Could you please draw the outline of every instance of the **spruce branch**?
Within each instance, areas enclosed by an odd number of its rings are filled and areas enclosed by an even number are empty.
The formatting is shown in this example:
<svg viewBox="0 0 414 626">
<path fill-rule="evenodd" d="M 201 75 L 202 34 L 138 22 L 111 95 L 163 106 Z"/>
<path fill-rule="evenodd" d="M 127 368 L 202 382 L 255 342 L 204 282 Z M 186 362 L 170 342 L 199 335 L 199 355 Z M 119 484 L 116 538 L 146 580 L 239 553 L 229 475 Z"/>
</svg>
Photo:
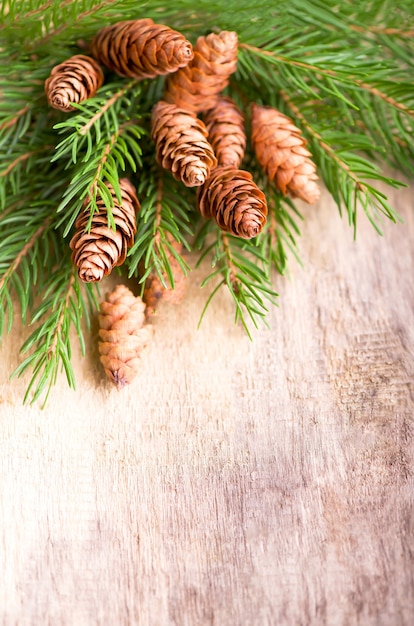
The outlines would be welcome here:
<svg viewBox="0 0 414 626">
<path fill-rule="evenodd" d="M 107 139 L 102 138 L 95 146 L 95 155 L 87 160 L 82 159 L 64 193 L 57 209 L 58 213 L 62 212 L 62 217 L 57 221 L 58 226 L 65 224 L 64 237 L 68 234 L 82 207 L 86 204 L 86 209 L 90 211 L 90 222 L 94 213 L 98 211 L 97 200 L 98 195 L 103 199 L 108 212 L 108 225 L 112 228 L 116 227 L 112 213 L 114 198 L 107 190 L 105 182 L 109 182 L 114 189 L 117 199 L 121 202 L 121 193 L 119 181 L 119 170 L 125 171 L 128 165 L 133 172 L 141 162 L 141 149 L 138 143 L 142 136 L 143 130 L 134 120 L 122 123 L 113 134 Z"/>
<path fill-rule="evenodd" d="M 21 316 L 24 323 L 31 299 L 31 280 L 33 276 L 29 269 L 30 263 L 30 254 L 36 242 L 45 232 L 50 225 L 50 221 L 40 225 L 27 242 L 14 258 L 10 253 L 10 246 L 6 254 L 0 248 L 0 268 L 5 265 L 6 271 L 1 275 L 0 282 L 0 338 L 3 334 L 4 330 L 5 315 L 8 317 L 8 326 L 7 331 L 10 332 L 13 324 L 14 313 L 13 300 L 10 293 L 9 286 L 10 283 L 19 298 L 21 310 Z M 5 260 L 6 255 L 10 258 Z"/>
<path fill-rule="evenodd" d="M 261 255 L 264 260 L 263 267 L 269 274 L 272 267 L 279 273 L 283 275 L 287 272 L 288 262 L 291 256 L 301 265 L 301 261 L 297 247 L 301 231 L 297 222 L 305 220 L 303 216 L 290 198 L 282 195 L 265 183 L 262 187 L 265 191 L 268 202 L 268 220 L 266 225 L 259 237 L 257 242 Z"/>
<path fill-rule="evenodd" d="M 252 338 L 250 323 L 257 329 L 259 320 L 266 323 L 265 317 L 268 311 L 267 302 L 275 306 L 278 294 L 273 290 L 269 274 L 257 264 L 266 265 L 265 260 L 261 253 L 259 246 L 253 244 L 253 239 L 247 242 L 227 234 L 218 228 L 214 227 L 216 237 L 214 241 L 205 247 L 198 261 L 198 266 L 208 257 L 210 256 L 212 271 L 202 282 L 201 287 L 205 286 L 218 277 L 219 281 L 210 294 L 201 313 L 199 324 L 200 325 L 211 301 L 222 287 L 227 287 L 235 306 L 235 323 L 240 322 L 250 338 Z M 201 230 L 196 241 L 196 247 L 205 246 L 206 233 L 213 228 L 209 225 Z"/>
<path fill-rule="evenodd" d="M 10 115 L 5 119 L 4 119 L 0 125 L 0 132 L 14 126 L 20 119 L 23 116 L 30 110 L 30 105 L 26 104 L 18 111 L 10 116 Z M 19 130 L 22 135 L 22 132 L 19 128 Z M 21 136 L 19 135 L 16 137 L 18 138 Z M 24 131 L 26 129 L 23 129 L 23 133 Z"/>
<path fill-rule="evenodd" d="M 111 137 L 117 130 L 120 122 L 130 119 L 133 111 L 138 104 L 137 100 L 141 93 L 141 87 L 133 80 L 126 84 L 119 82 L 105 85 L 97 92 L 96 96 L 82 103 L 72 105 L 80 111 L 63 122 L 56 123 L 54 127 L 59 133 L 68 135 L 56 146 L 56 151 L 52 160 L 56 161 L 64 157 L 70 159 L 75 165 L 80 159 L 86 162 L 95 150 L 95 145 L 105 138 Z"/>
<path fill-rule="evenodd" d="M 141 92 L 135 81 L 130 81 L 126 86 L 118 87 L 113 94 L 113 89 L 106 89 L 107 99 L 103 98 L 101 92 L 82 105 L 76 105 L 81 110 L 68 120 L 54 125 L 59 132 L 68 134 L 57 146 L 52 161 L 66 161 L 66 168 L 75 165 L 74 172 L 57 208 L 57 213 L 63 213 L 56 225 L 65 225 L 64 236 L 68 235 L 85 201 L 90 212 L 90 220 L 98 209 L 96 200 L 98 193 L 103 199 L 108 211 L 108 224 L 114 229 L 114 222 L 112 213 L 113 197 L 108 193 L 105 180 L 113 186 L 117 198 L 121 202 L 121 193 L 119 183 L 119 171 L 125 172 L 127 168 L 134 172 L 141 163 L 141 138 L 146 132 L 139 124 L 137 117 L 138 98 Z M 132 111 L 137 116 L 131 120 Z"/>
<path fill-rule="evenodd" d="M 151 273 L 155 272 L 164 287 L 168 287 L 165 281 L 166 276 L 170 287 L 174 289 L 174 274 L 170 262 L 171 256 L 176 259 L 185 275 L 190 268 L 187 263 L 174 247 L 173 242 L 181 244 L 185 249 L 189 249 L 188 239 L 192 236 L 192 230 L 189 225 L 189 215 L 192 209 L 187 194 L 182 192 L 178 183 L 158 167 L 153 167 L 150 171 L 141 173 L 140 182 L 137 193 L 141 200 L 141 208 L 134 245 L 130 250 L 127 260 L 129 271 L 129 277 L 139 276 L 144 291 L 146 280 Z"/>
<path fill-rule="evenodd" d="M 22 345 L 21 350 L 22 354 L 30 353 L 14 371 L 11 377 L 22 376 L 29 368 L 33 373 L 23 401 L 33 403 L 45 392 L 44 405 L 62 369 L 65 373 L 68 384 L 71 388 L 76 388 L 75 378 L 71 361 L 71 328 L 75 328 L 80 344 L 83 355 L 85 351 L 85 344 L 83 336 L 82 319 L 89 325 L 88 303 L 92 300 L 96 304 L 96 298 L 90 293 L 88 299 L 84 296 L 77 281 L 75 271 L 68 257 L 58 273 L 54 273 L 48 280 L 44 290 L 42 303 L 34 310 L 30 324 L 38 323 L 37 327 Z M 89 285 L 85 285 L 84 290 L 91 289 Z"/>
<path fill-rule="evenodd" d="M 414 29 L 410 29 L 406 30 L 399 28 L 375 27 L 377 26 L 366 27 L 358 25 L 352 24 L 349 27 L 353 30 L 359 33 L 364 33 L 369 32 L 378 35 L 394 36 L 400 38 L 406 39 L 414 37 Z"/>
<path fill-rule="evenodd" d="M 107 100 L 103 106 L 80 128 L 78 132 L 82 135 L 87 135 L 90 129 L 105 114 L 119 99 L 123 97 L 128 90 L 133 85 L 135 81 L 131 81 L 127 86 L 120 89 L 111 97 Z"/>
<path fill-rule="evenodd" d="M 321 75 L 327 79 L 325 84 L 318 80 L 318 86 L 329 94 L 332 94 L 345 99 L 333 85 L 331 81 L 342 83 L 349 87 L 351 85 L 368 91 L 372 94 L 383 100 L 391 106 L 403 112 L 410 117 L 414 117 L 414 109 L 397 100 L 377 87 L 355 76 L 355 66 L 344 67 L 340 71 L 327 68 L 320 64 L 314 64 L 276 54 L 272 51 L 259 48 L 246 43 L 241 43 L 240 48 L 258 56 L 258 57 L 266 60 L 273 64 L 282 65 L 286 65 L 292 68 L 298 68 L 309 74 Z M 396 88 L 397 86 L 394 81 L 384 79 L 380 81 L 384 87 L 392 90 Z M 305 82 L 301 81 L 301 83 L 310 93 L 314 92 L 314 88 Z M 407 92 L 408 83 L 404 91 Z M 241 61 L 246 63 L 241 56 Z M 401 90 L 401 82 L 398 86 Z M 349 98 L 348 102 L 353 106 Z M 331 54 L 326 56 L 330 58 Z"/>
<path fill-rule="evenodd" d="M 17 295 L 20 304 L 21 316 L 24 323 L 31 304 L 38 293 L 42 290 L 47 270 L 56 257 L 48 243 L 43 247 L 39 242 L 49 242 L 49 237 L 53 238 L 51 217 L 47 215 L 47 203 L 34 202 L 27 207 L 22 203 L 16 203 L 7 211 L 2 214 L 0 220 L 0 232 L 1 236 L 0 249 L 0 338 L 4 331 L 5 318 L 8 317 L 8 331 L 11 330 L 14 314 L 12 291 Z"/>
<path fill-rule="evenodd" d="M 343 204 L 347 210 L 349 223 L 356 233 L 357 219 L 357 207 L 361 206 L 374 227 L 381 233 L 379 225 L 380 213 L 395 222 L 400 219 L 397 213 L 389 204 L 385 195 L 366 181 L 371 179 L 384 182 L 396 188 L 404 186 L 401 182 L 381 174 L 379 168 L 363 157 L 357 154 L 358 149 L 367 152 L 373 148 L 365 137 L 354 134 L 352 137 L 354 153 L 349 151 L 349 138 L 339 132 L 325 131 L 326 139 L 310 125 L 303 114 L 284 90 L 280 90 L 280 95 L 290 114 L 299 121 L 310 137 L 313 153 L 319 164 L 324 181 L 336 202 L 340 212 Z M 338 145 L 336 149 L 330 144 L 334 142 Z"/>
</svg>

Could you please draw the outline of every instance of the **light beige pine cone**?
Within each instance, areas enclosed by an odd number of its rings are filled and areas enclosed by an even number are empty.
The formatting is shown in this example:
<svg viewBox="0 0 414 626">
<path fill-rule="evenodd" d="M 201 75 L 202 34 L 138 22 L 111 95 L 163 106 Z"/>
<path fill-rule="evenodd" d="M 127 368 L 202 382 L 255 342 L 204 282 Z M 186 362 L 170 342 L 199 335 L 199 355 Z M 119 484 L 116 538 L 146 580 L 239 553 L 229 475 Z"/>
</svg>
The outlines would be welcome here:
<svg viewBox="0 0 414 626">
<path fill-rule="evenodd" d="M 246 145 L 246 136 L 244 126 L 244 116 L 232 99 L 228 97 L 219 97 L 216 102 L 213 108 L 207 111 L 203 117 L 205 123 L 208 131 L 208 139 L 213 148 L 219 165 L 230 165 L 239 169 L 244 156 Z"/>
<path fill-rule="evenodd" d="M 194 48 L 194 57 L 188 65 L 167 78 L 164 96 L 164 100 L 194 112 L 200 112 L 205 111 L 213 107 L 220 92 L 227 87 L 230 75 L 235 72 L 237 66 L 238 38 L 236 33 L 231 31 L 222 31 L 218 34 L 212 33 L 198 38 Z"/>
<path fill-rule="evenodd" d="M 297 197 L 312 205 L 320 199 L 320 189 L 317 183 L 318 177 L 316 173 L 316 166 L 311 158 L 311 154 L 306 147 L 306 141 L 302 136 L 301 131 L 293 124 L 292 120 L 274 108 L 253 104 L 251 111 L 251 132 L 252 144 L 258 161 L 265 171 L 268 177 L 284 195 L 288 193 L 293 197 Z"/>
<path fill-rule="evenodd" d="M 145 19 L 121 21 L 100 30 L 92 41 L 91 48 L 92 53 L 101 63 L 120 76 L 141 79 L 149 78 L 174 72 L 188 64 L 193 57 L 192 45 L 181 33 L 161 24 L 155 24 L 150 18 Z"/>
<path fill-rule="evenodd" d="M 229 166 L 220 166 L 215 169 L 207 181 L 197 191 L 198 206 L 202 215 L 207 218 L 214 218 L 221 229 L 239 237 L 249 239 L 259 235 L 265 223 L 268 210 L 265 195 L 254 182 L 252 176 L 249 172 Z"/>
<path fill-rule="evenodd" d="M 71 103 L 79 103 L 93 96 L 102 85 L 104 81 L 103 71 L 99 65 L 93 58 L 83 55 L 75 55 L 63 62 L 53 68 L 50 75 L 45 82 L 45 91 L 50 107 L 67 112 L 75 110 Z"/>
<path fill-rule="evenodd" d="M 69 244 L 72 250 L 72 261 L 77 268 L 80 279 L 85 282 L 97 282 L 112 271 L 113 267 L 121 265 L 125 260 L 128 248 L 132 246 L 136 229 L 136 214 L 140 208 L 135 189 L 128 179 L 120 179 L 122 203 L 118 202 L 113 187 L 108 182 L 107 186 L 114 199 L 114 205 L 112 212 L 117 230 L 112 229 L 108 225 L 107 209 L 103 200 L 99 195 L 97 199 L 98 211 L 93 216 L 90 231 L 86 231 L 90 216 L 87 199 L 84 211 L 80 213 L 75 223 L 76 231 Z"/>
<path fill-rule="evenodd" d="M 129 288 L 123 285 L 118 285 L 112 293 L 108 294 L 106 300 L 101 303 L 99 318 L 99 346 L 100 360 L 107 376 L 119 389 L 130 383 L 137 374 L 141 363 L 140 355 L 152 337 L 152 325 L 144 325 L 145 319 L 145 305 L 140 297 L 135 297 Z"/>
<path fill-rule="evenodd" d="M 207 139 L 208 132 L 203 122 L 197 118 L 195 114 L 160 100 L 153 109 L 151 122 L 152 126 L 152 135 L 156 148 L 156 159 L 160 165 L 171 172 L 176 179 L 181 181 L 188 187 L 200 186 L 207 179 L 211 170 L 218 164 L 212 148 Z"/>
</svg>

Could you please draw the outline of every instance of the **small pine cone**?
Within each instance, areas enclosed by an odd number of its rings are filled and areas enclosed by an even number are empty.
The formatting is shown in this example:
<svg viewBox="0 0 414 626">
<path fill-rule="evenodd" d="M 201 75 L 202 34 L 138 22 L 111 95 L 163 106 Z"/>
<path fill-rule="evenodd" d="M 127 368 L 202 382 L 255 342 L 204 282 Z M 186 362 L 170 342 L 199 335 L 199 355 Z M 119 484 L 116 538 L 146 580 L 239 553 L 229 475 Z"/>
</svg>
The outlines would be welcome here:
<svg viewBox="0 0 414 626">
<path fill-rule="evenodd" d="M 176 179 L 182 181 L 188 188 L 202 185 L 209 175 L 211 170 L 218 164 L 212 148 L 207 139 L 208 132 L 203 122 L 197 118 L 195 114 L 160 100 L 153 109 L 152 116 L 152 137 L 156 146 L 156 156 L 158 163 L 171 172 Z"/>
<path fill-rule="evenodd" d="M 228 84 L 230 75 L 236 70 L 237 64 L 238 40 L 237 33 L 230 31 L 222 31 L 218 34 L 213 33 L 199 37 L 194 48 L 194 58 L 188 65 L 167 78 L 164 97 L 167 102 L 174 103 L 178 106 L 196 112 L 205 111 L 213 107 L 219 94 Z"/>
<path fill-rule="evenodd" d="M 311 154 L 306 148 L 306 141 L 302 136 L 300 130 L 293 124 L 292 120 L 274 108 L 252 104 L 251 124 L 252 144 L 258 160 L 270 180 L 274 182 L 283 194 L 289 193 L 293 197 L 298 197 L 311 205 L 320 199 L 320 189 L 317 183 L 316 167 L 311 158 Z"/>
<path fill-rule="evenodd" d="M 145 305 L 140 297 L 135 297 L 131 291 L 124 285 L 118 285 L 113 292 L 107 295 L 106 301 L 102 302 L 100 306 L 99 325 L 99 346 L 100 359 L 108 378 L 120 389 L 131 382 L 138 372 L 140 364 L 140 353 L 147 345 L 152 335 L 152 326 L 148 325 L 143 326 L 145 319 Z"/>
<path fill-rule="evenodd" d="M 198 207 L 202 215 L 207 218 L 213 217 L 222 230 L 239 237 L 249 239 L 254 237 L 260 233 L 266 221 L 267 211 L 267 205 L 265 195 L 255 184 L 250 173 L 230 166 L 222 166 L 216 168 L 203 186 L 198 189 L 197 194 Z"/>
<path fill-rule="evenodd" d="M 140 79 L 151 78 L 173 72 L 185 66 L 193 57 L 192 45 L 181 33 L 161 24 L 155 24 L 150 18 L 145 19 L 121 21 L 100 30 L 92 41 L 91 47 L 92 53 L 101 63 L 120 76 Z"/>
<path fill-rule="evenodd" d="M 78 217 L 75 224 L 76 231 L 69 244 L 72 250 L 72 261 L 77 268 L 80 279 L 85 282 L 97 282 L 112 271 L 113 267 L 121 265 L 125 260 L 128 248 L 132 246 L 136 229 L 136 213 L 140 208 L 135 189 L 128 179 L 120 179 L 122 201 L 120 205 L 117 199 L 113 187 L 108 182 L 107 186 L 114 199 L 114 205 L 112 212 L 116 227 L 116 231 L 108 226 L 107 208 L 102 198 L 98 196 L 97 203 L 99 210 L 93 216 L 90 231 L 86 231 L 90 216 L 90 211 L 87 207 L 89 201 L 85 200 L 85 209 Z"/>
<path fill-rule="evenodd" d="M 204 121 L 208 131 L 208 138 L 217 158 L 219 165 L 230 165 L 236 168 L 239 168 L 244 156 L 246 145 L 246 136 L 244 128 L 244 117 L 242 113 L 230 97 L 220 97 L 213 108 L 206 112 L 204 116 Z"/>
<path fill-rule="evenodd" d="M 145 289 L 143 294 L 143 298 L 147 306 L 147 314 L 151 314 L 155 313 L 158 305 L 161 300 L 174 305 L 180 304 L 184 297 L 187 289 L 187 277 L 184 273 L 180 265 L 174 255 L 166 248 L 166 253 L 174 280 L 174 288 L 164 286 L 164 285 L 156 271 L 152 271 L 145 282 Z M 183 250 L 182 244 L 171 238 L 171 244 L 178 254 L 181 254 Z M 164 283 L 168 286 L 169 280 L 168 275 L 163 274 Z"/>
<path fill-rule="evenodd" d="M 70 103 L 79 103 L 93 96 L 103 83 L 104 79 L 103 71 L 96 61 L 92 58 L 84 55 L 75 55 L 53 68 L 50 75 L 45 82 L 45 90 L 49 104 L 53 108 L 67 112 L 75 109 Z"/>
</svg>

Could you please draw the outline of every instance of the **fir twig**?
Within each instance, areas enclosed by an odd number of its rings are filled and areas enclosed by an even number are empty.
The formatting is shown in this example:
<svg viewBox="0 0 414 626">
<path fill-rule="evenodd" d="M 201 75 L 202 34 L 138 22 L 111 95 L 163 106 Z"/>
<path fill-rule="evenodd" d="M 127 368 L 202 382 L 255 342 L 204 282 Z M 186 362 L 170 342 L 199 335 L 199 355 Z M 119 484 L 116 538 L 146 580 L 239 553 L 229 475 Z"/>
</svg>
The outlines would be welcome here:
<svg viewBox="0 0 414 626">
<path fill-rule="evenodd" d="M 70 332 L 72 325 L 76 330 L 83 355 L 85 350 L 81 319 L 89 321 L 87 301 L 83 298 L 76 277 L 75 272 L 70 263 L 65 263 L 64 270 L 50 277 L 44 293 L 43 302 L 35 309 L 31 322 L 40 324 L 22 345 L 21 354 L 31 352 L 15 370 L 11 376 L 21 376 L 30 368 L 33 372 L 31 379 L 24 397 L 24 401 L 35 402 L 46 389 L 44 404 L 46 403 L 51 390 L 56 382 L 59 372 L 63 369 L 70 387 L 76 388 L 75 378 L 71 361 L 71 341 Z M 91 290 L 90 285 L 84 288 Z"/>
<path fill-rule="evenodd" d="M 170 262 L 171 255 L 177 260 L 184 274 L 188 273 L 189 267 L 183 258 L 175 249 L 172 242 L 176 241 L 189 250 L 188 238 L 193 234 L 189 224 L 189 213 L 191 209 L 186 194 L 179 191 L 177 182 L 168 175 L 168 187 L 164 181 L 166 173 L 154 166 L 149 172 L 142 172 L 137 194 L 142 200 L 137 232 L 134 245 L 130 251 L 127 261 L 130 277 L 134 275 L 140 277 L 140 282 L 144 291 L 146 278 L 155 271 L 162 284 L 166 287 L 165 277 L 167 277 L 170 287 L 174 289 L 174 274 Z"/>
<path fill-rule="evenodd" d="M 342 156 L 310 125 L 304 116 L 285 91 L 281 90 L 280 95 L 293 117 L 297 119 L 310 136 L 314 156 L 316 157 L 326 184 L 333 196 L 340 210 L 344 204 L 348 214 L 349 224 L 353 226 L 356 233 L 358 206 L 362 206 L 368 218 L 380 234 L 379 217 L 381 213 L 385 215 L 394 222 L 400 219 L 398 215 L 389 204 L 385 195 L 367 182 L 368 179 L 381 180 L 397 188 L 403 186 L 403 183 L 382 175 L 377 167 L 365 159 L 342 149 Z M 343 138 L 337 132 L 329 134 L 338 144 Z M 359 146 L 369 150 L 369 146 L 364 142 Z M 358 138 L 355 134 L 354 141 Z"/>
<path fill-rule="evenodd" d="M 368 91 L 372 94 L 385 101 L 386 103 L 412 117 L 414 117 L 414 110 L 382 91 L 378 88 L 359 78 L 354 75 L 355 68 L 349 67 L 348 72 L 339 72 L 322 66 L 301 61 L 276 54 L 274 52 L 256 47 L 246 43 L 241 43 L 240 48 L 246 50 L 275 64 L 286 65 L 319 75 L 328 77 L 336 82 L 343 83 L 347 85 L 354 85 L 360 88 Z M 320 86 L 325 89 L 327 93 L 332 93 L 332 84 L 328 81 L 326 85 L 319 83 Z M 390 80 L 387 87 L 395 87 L 394 83 Z M 311 86 L 307 85 L 307 90 L 314 91 Z M 352 105 L 352 101 L 348 102 Z M 336 95 L 340 94 L 337 91 Z"/>
<path fill-rule="evenodd" d="M 200 325 L 211 301 L 221 287 L 226 286 L 235 304 L 235 323 L 240 322 L 250 338 L 252 337 L 249 321 L 257 329 L 259 320 L 266 323 L 265 317 L 268 311 L 266 302 L 276 304 L 277 293 L 273 290 L 269 274 L 257 265 L 257 260 L 265 266 L 265 260 L 262 255 L 259 247 L 229 235 L 215 227 L 216 240 L 205 248 L 198 261 L 199 266 L 207 256 L 211 256 L 212 271 L 203 281 L 200 287 L 204 287 L 214 279 L 222 276 L 208 298 L 201 314 L 199 324 Z M 199 233 L 196 245 L 204 247 L 204 239 L 206 235 L 206 227 Z"/>
</svg>

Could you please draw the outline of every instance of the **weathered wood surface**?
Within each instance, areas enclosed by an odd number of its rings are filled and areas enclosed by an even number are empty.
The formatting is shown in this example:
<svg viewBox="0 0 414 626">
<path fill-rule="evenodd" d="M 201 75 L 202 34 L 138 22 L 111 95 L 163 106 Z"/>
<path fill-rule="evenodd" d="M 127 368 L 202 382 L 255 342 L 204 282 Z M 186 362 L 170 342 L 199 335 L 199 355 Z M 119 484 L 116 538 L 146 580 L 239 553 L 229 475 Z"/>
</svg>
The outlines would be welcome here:
<svg viewBox="0 0 414 626">
<path fill-rule="evenodd" d="M 87 358 L 76 358 L 78 392 L 68 391 L 63 378 L 45 410 L 20 405 L 26 381 L 8 382 L 8 375 L 18 362 L 17 348 L 26 329 L 5 339 L 2 349 L 0 424 L 0 544 L 1 550 L 0 623 L 6 626 L 127 626 L 263 626 L 322 625 L 407 626 L 414 623 L 413 403 L 414 361 L 414 203 L 410 190 L 394 194 L 405 225 L 385 225 L 385 237 L 380 239 L 362 217 L 356 244 L 326 194 L 318 208 L 309 208 L 301 245 L 304 269 L 292 262 L 290 278 L 277 278 L 281 306 L 270 314 L 271 330 L 262 329 L 251 343 L 233 323 L 230 303 L 225 293 L 213 303 L 199 332 L 195 329 L 206 295 L 196 289 L 202 274 L 192 276 L 193 288 L 180 310 L 164 307 L 156 321 L 156 334 L 137 381 L 121 394 L 102 381 L 92 340 Z"/>
</svg>

